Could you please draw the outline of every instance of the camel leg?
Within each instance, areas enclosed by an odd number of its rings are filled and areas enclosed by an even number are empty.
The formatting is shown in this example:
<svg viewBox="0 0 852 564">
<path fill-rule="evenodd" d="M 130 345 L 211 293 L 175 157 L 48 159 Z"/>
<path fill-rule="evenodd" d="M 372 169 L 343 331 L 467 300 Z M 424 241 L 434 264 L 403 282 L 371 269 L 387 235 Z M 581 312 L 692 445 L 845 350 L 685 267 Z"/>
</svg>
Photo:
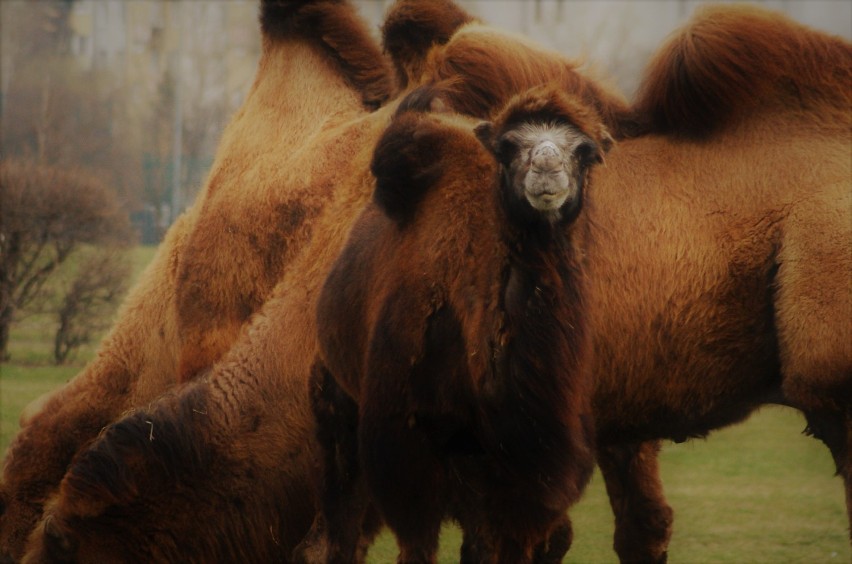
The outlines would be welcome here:
<svg viewBox="0 0 852 564">
<path fill-rule="evenodd" d="M 672 532 L 673 511 L 666 501 L 659 475 L 658 456 L 660 445 L 658 441 L 643 442 L 603 447 L 599 450 L 598 460 L 615 518 L 614 548 L 621 562 L 645 562 L 662 563 L 667 561 L 667 548 Z"/>
<path fill-rule="evenodd" d="M 831 412 L 809 412 L 805 413 L 808 426 L 806 432 L 819 439 L 829 448 L 837 468 L 837 472 L 844 480 L 847 510 L 850 526 L 850 543 L 852 543 L 852 417 L 848 412 L 844 415 Z"/>
<path fill-rule="evenodd" d="M 847 413 L 845 420 L 846 432 L 845 471 L 843 476 L 845 481 L 845 485 L 847 512 L 849 524 L 849 528 L 850 544 L 852 544 L 852 414 Z"/>
<path fill-rule="evenodd" d="M 852 477 L 852 430 L 852 326 L 849 321 L 852 304 L 850 285 L 852 274 L 852 198 L 847 181 L 811 189 L 808 198 L 801 198 L 786 218 L 783 236 L 776 261 L 779 265 L 775 280 L 775 313 L 782 373 L 782 390 L 787 401 L 805 413 L 810 431 L 830 448 L 839 473 L 845 480 L 847 510 L 852 528 L 852 500 L 850 496 L 850 481 Z"/>
<path fill-rule="evenodd" d="M 530 543 L 524 542 L 518 539 L 504 537 L 500 543 L 500 548 L 496 560 L 497 564 L 531 564 L 533 561 L 533 549 Z"/>
<path fill-rule="evenodd" d="M 497 559 L 497 546 L 500 540 L 495 538 L 488 531 L 488 527 L 478 526 L 472 526 L 471 523 L 482 523 L 482 517 L 471 519 L 467 516 L 469 522 L 462 522 L 463 538 L 460 554 L 460 563 L 465 564 L 481 564 Z M 573 531 L 570 519 L 566 513 L 559 521 L 545 540 L 537 545 L 532 555 L 532 563 L 537 564 L 558 564 L 562 562 L 573 541 Z M 501 554 L 500 560 L 515 557 Z"/>
<path fill-rule="evenodd" d="M 567 514 L 563 518 L 550 534 L 547 540 L 536 547 L 533 559 L 533 562 L 537 564 L 558 564 L 562 562 L 564 556 L 569 550 L 573 540 L 573 531 L 570 519 Z"/>
<path fill-rule="evenodd" d="M 493 540 L 485 532 L 484 528 L 471 526 L 463 522 L 460 522 L 463 533 L 462 544 L 460 550 L 460 564 L 482 564 L 490 561 L 490 557 L 495 551 Z"/>
<path fill-rule="evenodd" d="M 358 448 L 365 478 L 371 498 L 395 536 L 400 549 L 399 562 L 412 563 L 424 563 L 435 562 L 441 523 L 447 512 L 444 471 L 426 434 L 421 431 L 415 416 L 408 416 L 405 409 L 387 409 L 387 406 L 405 405 L 387 396 L 378 399 L 378 393 L 362 393 Z"/>
<path fill-rule="evenodd" d="M 318 561 L 350 563 L 362 560 L 366 552 L 359 544 L 364 520 L 369 508 L 365 487 L 360 475 L 357 447 L 358 406 L 337 384 L 332 375 L 319 363 L 314 363 L 310 378 L 310 398 L 317 425 L 317 439 L 320 463 L 319 498 L 320 510 L 307 536 L 294 551 L 294 560 L 311 562 Z M 376 527 L 371 525 L 367 536 L 374 537 Z"/>
<path fill-rule="evenodd" d="M 381 530 L 384 524 L 380 514 L 375 506 L 370 504 L 365 513 L 362 525 L 356 553 L 356 562 L 362 562 L 366 561 L 366 556 L 370 548 Z"/>
</svg>

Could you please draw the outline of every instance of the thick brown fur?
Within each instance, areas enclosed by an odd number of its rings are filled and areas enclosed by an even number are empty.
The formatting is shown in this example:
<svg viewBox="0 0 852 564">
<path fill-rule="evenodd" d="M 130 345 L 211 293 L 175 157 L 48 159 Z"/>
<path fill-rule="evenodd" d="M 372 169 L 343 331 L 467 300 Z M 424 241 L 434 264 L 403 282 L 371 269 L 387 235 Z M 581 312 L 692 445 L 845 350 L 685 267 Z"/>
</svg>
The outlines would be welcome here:
<svg viewBox="0 0 852 564">
<path fill-rule="evenodd" d="M 740 420 L 765 402 L 781 402 L 804 412 L 811 431 L 828 445 L 845 482 L 847 507 L 852 521 L 852 325 L 852 218 L 849 108 L 852 104 L 852 47 L 848 42 L 810 30 L 779 15 L 748 7 L 720 7 L 701 11 L 653 60 L 636 108 L 652 117 L 657 135 L 621 142 L 595 177 L 597 211 L 592 217 L 596 243 L 589 252 L 589 275 L 599 282 L 590 286 L 599 385 L 595 403 L 600 435 L 599 461 L 616 516 L 616 550 L 624 560 L 662 561 L 671 531 L 671 512 L 662 495 L 653 438 L 685 439 Z"/>
<path fill-rule="evenodd" d="M 644 131 L 645 125 L 618 94 L 602 86 L 579 71 L 580 64 L 519 37 L 482 25 L 472 20 L 459 28 L 446 44 L 421 54 L 422 62 L 418 58 L 419 81 L 411 81 L 414 85 L 434 83 L 444 91 L 443 98 L 455 111 L 484 119 L 492 118 L 492 112 L 502 107 L 515 95 L 537 86 L 554 83 L 600 114 L 604 124 L 616 138 L 637 135 Z M 418 47 L 399 40 L 384 46 L 397 66 L 404 65 L 414 57 L 409 50 Z M 388 17 L 395 16 L 392 10 Z"/>
<path fill-rule="evenodd" d="M 329 189 L 310 185 L 308 180 L 292 177 L 286 172 L 293 162 L 311 158 L 299 150 L 312 135 L 358 112 L 358 96 L 368 109 L 387 100 L 393 92 L 392 70 L 351 5 L 345 2 L 320 0 L 315 2 L 269 0 L 261 4 L 264 53 L 258 76 L 282 76 L 287 80 L 256 82 L 251 95 L 222 139 L 218 153 L 228 156 L 213 164 L 205 196 L 196 204 L 200 216 L 178 266 L 177 304 L 182 344 L 179 375 L 183 382 L 208 367 L 230 347 L 247 318 L 265 302 L 289 261 L 311 236 L 313 219 L 329 195 Z M 314 164 L 318 171 L 327 166 L 327 160 L 317 159 Z M 219 186 L 240 186 L 237 192 L 219 190 Z M 262 209 L 256 209 L 259 195 L 268 199 Z M 266 143 L 278 145 L 280 153 L 267 151 Z M 275 190 L 274 183 L 287 181 L 289 185 Z M 239 257 L 239 268 L 232 268 L 233 257 Z M 222 276 L 210 276 L 212 271 L 226 274 Z"/>
<path fill-rule="evenodd" d="M 494 540 L 494 550 L 504 562 L 528 561 L 582 491 L 591 470 L 593 432 L 587 407 L 590 385 L 583 362 L 587 350 L 583 329 L 582 277 L 577 267 L 583 230 L 554 225 L 529 210 L 508 209 L 527 202 L 514 196 L 492 156 L 479 143 L 473 131 L 474 121 L 414 112 L 397 116 L 377 144 L 371 168 L 376 178 L 376 206 L 365 209 L 327 280 L 318 307 L 321 377 L 312 384 L 333 406 L 317 410 L 320 430 L 349 406 L 357 403 L 357 431 L 319 443 L 329 453 L 358 450 L 347 463 L 336 462 L 331 454 L 324 518 L 329 530 L 329 560 L 350 561 L 359 526 L 338 516 L 354 514 L 347 505 L 365 503 L 340 494 L 340 477 L 363 474 L 369 493 L 399 541 L 401 561 L 428 561 L 434 557 L 441 521 L 449 515 L 458 519 L 468 534 L 475 530 Z M 571 104 L 552 91 L 539 90 L 527 97 L 518 97 L 505 113 L 519 121 L 497 124 L 496 136 L 527 119 L 572 122 Z M 392 209 L 381 193 L 395 193 Z M 399 208 L 406 210 L 406 222 L 399 221 Z M 339 386 L 349 397 L 341 398 L 334 389 Z"/>
<path fill-rule="evenodd" d="M 79 454 L 65 476 L 59 495 L 45 513 L 52 521 L 53 537 L 41 525 L 30 538 L 30 557 L 33 562 L 75 559 L 81 562 L 101 562 L 120 548 L 123 560 L 148 561 L 150 544 L 145 542 L 152 534 L 168 559 L 194 562 L 227 561 L 289 561 L 290 553 L 309 528 L 314 515 L 314 492 L 311 481 L 314 472 L 313 427 L 305 382 L 316 352 L 315 303 L 324 277 L 338 253 L 355 215 L 369 200 L 373 186 L 368 167 L 372 146 L 393 109 L 361 115 L 318 134 L 306 149 L 315 160 L 338 158 L 341 144 L 354 150 L 348 160 L 353 168 L 328 168 L 312 177 L 317 186 L 334 187 L 313 223 L 312 236 L 294 259 L 259 312 L 255 313 L 232 348 L 202 379 L 111 425 L 89 448 Z M 298 177 L 313 170 L 316 161 L 309 159 L 288 169 Z M 193 536 L 194 542 L 183 543 L 156 536 L 167 531 L 174 537 Z M 209 522 L 218 533 L 212 537 L 200 530 Z M 283 78 L 276 74 L 262 80 Z M 125 531 L 130 540 L 121 542 Z"/>
<path fill-rule="evenodd" d="M 176 266 L 177 257 L 185 244 L 191 221 L 191 214 L 180 219 L 170 230 L 153 261 L 123 305 L 117 322 L 100 347 L 97 357 L 75 378 L 45 399 L 37 410 L 31 410 L 21 421 L 22 428 L 12 442 L 4 458 L 2 480 L 0 484 L 0 560 L 5 555 L 16 559 L 22 556 L 27 537 L 42 513 L 42 506 L 58 485 L 73 454 L 130 406 L 148 403 L 175 382 L 178 352 L 176 320 L 174 314 Z"/>
<path fill-rule="evenodd" d="M 779 14 L 754 7 L 707 6 L 702 9 L 688 26 L 676 33 L 656 55 L 649 66 L 635 106 L 640 113 L 651 117 L 654 131 L 698 138 L 705 138 L 756 113 L 820 114 L 824 120 L 845 119 L 852 104 L 852 48 L 847 41 L 818 33 Z"/>
<path fill-rule="evenodd" d="M 25 562 L 73 561 L 78 562 L 281 562 L 304 534 L 314 515 L 314 501 L 309 481 L 310 459 L 297 452 L 286 453 L 286 465 L 279 457 L 281 450 L 263 455 L 263 444 L 253 439 L 256 435 L 276 436 L 279 443 L 294 444 L 305 430 L 293 419 L 298 409 L 282 417 L 259 402 L 238 414 L 221 410 L 221 390 L 194 382 L 159 400 L 154 408 L 136 411 L 106 429 L 100 438 L 75 458 L 56 498 L 47 504 L 44 520 L 36 527 Z M 245 449 L 259 451 L 247 465 Z M 199 524 L 205 528 L 205 534 L 191 534 Z M 244 395 L 246 390 L 230 389 L 236 395 Z M 233 435 L 241 435 L 241 442 L 233 441 Z"/>
<path fill-rule="evenodd" d="M 261 22 L 266 31 L 258 74 L 246 101 L 224 132 L 210 175 L 194 206 L 171 228 L 154 261 L 127 300 L 110 335 L 102 343 L 97 357 L 71 382 L 28 413 L 5 458 L 0 497 L 0 555 L 19 559 L 45 502 L 54 494 L 73 455 L 110 423 L 132 407 L 146 405 L 170 387 L 204 372 L 232 346 L 244 324 L 269 296 L 288 265 L 312 238 L 312 230 L 337 178 L 333 173 L 317 184 L 315 171 L 330 170 L 328 163 L 340 158 L 349 159 L 359 142 L 357 132 L 332 155 L 299 153 L 310 138 L 328 139 L 329 131 L 367 112 L 365 101 L 386 99 L 393 81 L 392 71 L 362 23 L 353 18 L 351 7 L 341 2 L 265 3 Z M 299 18 L 299 35 L 288 38 L 286 17 Z M 297 162 L 303 163 L 304 177 L 290 176 Z M 383 67 L 387 72 L 384 80 L 373 81 Z M 287 4 L 295 8 L 292 14 L 283 11 Z"/>
<path fill-rule="evenodd" d="M 420 84 L 426 61 L 426 57 L 433 46 L 445 45 L 460 27 L 477 20 L 450 0 L 401 0 L 396 2 L 386 16 L 382 29 L 382 38 L 385 51 L 391 55 L 397 72 L 397 79 L 400 87 L 405 88 L 411 83 Z"/>
<path fill-rule="evenodd" d="M 580 64 L 517 36 L 483 25 L 475 18 L 447 0 L 405 0 L 395 3 L 388 12 L 383 29 L 383 42 L 385 50 L 398 70 L 400 86 L 410 88 L 430 84 L 445 102 L 459 112 L 485 119 L 492 118 L 491 112 L 504 106 L 512 96 L 531 88 L 555 81 L 583 103 L 595 108 L 614 137 L 635 136 L 645 131 L 647 124 L 637 118 L 622 97 L 579 72 Z"/>
<path fill-rule="evenodd" d="M 852 406 L 852 328 L 848 319 L 852 306 L 852 220 L 850 144 L 850 43 L 810 30 L 783 17 L 754 8 L 722 7 L 702 11 L 653 61 L 633 113 L 637 122 L 651 124 L 642 137 L 624 139 L 594 176 L 596 206 L 589 211 L 593 235 L 587 255 L 595 346 L 596 398 L 600 464 L 616 517 L 615 549 L 624 561 L 665 561 L 673 515 L 663 496 L 656 460 L 658 439 L 684 440 L 744 419 L 759 405 L 776 401 L 802 410 L 808 421 L 808 431 L 824 441 L 831 451 L 846 487 L 847 506 L 852 513 Z M 416 105 L 423 110 L 436 107 L 427 97 L 441 96 L 443 106 L 482 116 L 484 103 L 469 105 L 464 96 L 485 101 L 478 87 L 454 80 L 460 103 L 432 85 Z"/>
<path fill-rule="evenodd" d="M 328 55 L 339 63 L 341 73 L 356 92 L 360 92 L 365 108 L 373 110 L 383 105 L 396 93 L 397 87 L 390 69 L 390 61 L 381 56 L 379 48 L 372 39 L 365 23 L 350 3 L 339 0 L 321 0 L 310 2 L 303 0 L 261 0 L 260 24 L 265 41 L 286 41 L 297 38 L 315 41 L 324 47 Z"/>
<path fill-rule="evenodd" d="M 590 236 L 587 303 L 598 385 L 594 398 L 600 461 L 616 518 L 616 549 L 623 560 L 663 561 L 671 529 L 671 510 L 666 504 L 657 472 L 655 440 L 662 438 L 684 439 L 742 419 L 762 402 L 782 401 L 806 412 L 811 431 L 827 443 L 846 483 L 847 507 L 851 507 L 852 429 L 850 422 L 850 280 L 852 273 L 849 113 L 839 112 L 836 101 L 849 93 L 848 85 L 808 91 L 806 106 L 788 95 L 800 72 L 787 83 L 776 83 L 768 110 L 715 114 L 721 125 L 678 130 L 621 141 L 592 176 L 594 207 L 587 207 Z M 204 383 L 207 410 L 217 414 L 217 422 L 208 428 L 202 419 L 181 420 L 181 429 L 191 437 L 210 437 L 203 460 L 240 460 L 241 473 L 228 474 L 223 487 L 255 489 L 245 498 L 255 502 L 314 471 L 307 380 L 317 348 L 314 308 L 321 286 L 357 214 L 370 202 L 369 153 L 394 111 L 389 107 L 347 130 L 348 115 L 363 115 L 362 97 L 340 79 L 342 99 L 329 100 L 322 110 L 346 108 L 337 125 L 317 134 L 297 117 L 311 108 L 287 105 L 322 99 L 315 90 L 291 91 L 288 72 L 281 49 L 261 62 L 254 96 L 227 132 L 219 158 L 230 166 L 220 191 L 244 190 L 242 198 L 255 201 L 237 216 L 263 210 L 275 184 L 272 161 L 290 153 L 281 141 L 312 139 L 306 151 L 317 153 L 313 169 L 302 159 L 298 170 L 316 174 L 300 197 L 332 191 L 310 222 L 311 238 L 282 273 L 275 289 Z M 103 504 L 98 499 L 69 501 L 73 479 L 51 506 L 55 521 L 40 525 L 29 545 L 36 556 L 55 542 L 44 539 L 45 527 L 70 546 L 82 537 L 92 554 L 120 542 L 123 530 L 140 520 L 160 521 L 182 534 L 205 535 L 204 518 L 239 536 L 202 493 L 210 483 L 178 470 L 174 483 L 144 476 L 163 466 L 132 463 L 133 453 L 163 452 L 137 447 L 122 454 L 124 467 L 138 468 L 131 483 L 142 485 L 111 508 L 110 517 L 74 514 Z M 50 436 L 70 437 L 68 457 L 93 433 L 77 422 L 100 412 L 76 398 L 100 395 L 73 396 L 77 417 L 60 417 L 26 440 L 11 456 L 32 462 L 13 466 L 29 478 L 13 482 L 6 471 L 3 494 L 17 521 L 27 505 L 34 520 L 41 514 L 41 494 L 26 495 L 43 475 L 48 486 L 68 460 Z M 143 412 L 168 422 L 192 403 L 192 394 L 181 394 Z M 777 36 L 809 34 L 813 43 L 837 44 L 837 40 L 772 17 Z M 136 350 L 143 366 L 177 363 L 168 346 L 147 348 Z M 154 325 L 143 315 L 117 324 L 115 334 L 151 336 Z M 223 276 L 214 287 L 227 289 L 227 277 L 239 281 L 238 260 L 222 261 L 208 277 Z M 173 300 L 165 284 L 146 301 L 140 289 L 137 307 L 152 307 Z M 103 356 L 124 369 L 128 349 L 105 347 Z M 507 75 L 517 59 L 494 41 L 493 69 L 505 55 Z M 163 251 L 156 268 L 177 268 L 174 242 Z M 240 166 L 258 159 L 267 164 L 238 183 Z M 193 507 L 164 503 L 169 491 L 198 501 Z M 63 405 L 59 398 L 30 422 L 45 421 Z M 813 58 L 813 65 L 842 70 L 843 62 Z M 2 541 L 23 542 L 9 535 L 4 515 Z M 167 484 L 162 492 L 147 491 L 144 484 Z M 127 361 L 131 380 L 144 371 Z M 477 115 L 498 110 L 471 103 Z M 763 61 L 752 69 L 752 81 L 761 78 Z M 278 503 L 284 519 L 289 516 L 286 498 Z M 215 215 L 220 208 L 210 205 L 202 214 Z M 158 501 L 146 507 L 132 501 L 146 499 Z M 104 386 L 111 390 L 109 372 L 103 371 Z M 460 436 L 454 448 L 471 448 Z M 117 441 L 116 431 L 98 440 Z M 765 34 L 756 28 L 739 37 Z M 174 325 L 166 324 L 166 345 Z M 270 126 L 280 114 L 283 126 Z M 253 547 L 270 555 L 274 548 Z M 358 149 L 341 155 L 341 147 Z"/>
</svg>

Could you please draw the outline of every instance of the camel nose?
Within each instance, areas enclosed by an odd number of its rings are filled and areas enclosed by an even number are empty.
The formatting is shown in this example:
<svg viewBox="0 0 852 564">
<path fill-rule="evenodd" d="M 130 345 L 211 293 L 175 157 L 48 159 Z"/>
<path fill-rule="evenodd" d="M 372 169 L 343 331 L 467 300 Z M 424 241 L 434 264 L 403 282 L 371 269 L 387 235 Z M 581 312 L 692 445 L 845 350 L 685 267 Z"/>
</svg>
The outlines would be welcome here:
<svg viewBox="0 0 852 564">
<path fill-rule="evenodd" d="M 531 168 L 538 173 L 555 172 L 562 169 L 562 152 L 552 141 L 544 141 L 533 149 L 531 157 Z"/>
</svg>

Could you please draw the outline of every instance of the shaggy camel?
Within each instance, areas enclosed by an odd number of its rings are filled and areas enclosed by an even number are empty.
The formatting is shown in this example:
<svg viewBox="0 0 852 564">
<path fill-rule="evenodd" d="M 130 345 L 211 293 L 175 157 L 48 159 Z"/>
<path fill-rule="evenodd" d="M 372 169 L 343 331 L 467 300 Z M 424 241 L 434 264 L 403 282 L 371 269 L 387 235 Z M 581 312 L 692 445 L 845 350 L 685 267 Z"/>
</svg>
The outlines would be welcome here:
<svg viewBox="0 0 852 564">
<path fill-rule="evenodd" d="M 850 45 L 762 11 L 729 7 L 703 13 L 657 58 L 635 112 L 616 112 L 609 129 L 621 140 L 592 178 L 595 190 L 587 209 L 592 230 L 587 276 L 597 281 L 587 296 L 599 385 L 594 397 L 600 461 L 616 516 L 616 549 L 623 560 L 663 560 L 671 528 L 671 512 L 663 498 L 656 467 L 656 439 L 684 439 L 739 420 L 763 402 L 781 402 L 804 410 L 814 433 L 829 445 L 845 483 L 849 508 L 852 440 L 850 417 L 850 282 L 852 251 L 850 185 Z M 308 361 L 318 351 L 311 318 L 319 287 L 355 216 L 370 198 L 369 148 L 343 155 L 353 145 L 336 142 L 334 154 L 322 143 L 351 132 L 361 142 L 378 139 L 392 109 L 367 117 L 352 82 L 319 74 L 349 96 L 335 131 L 330 116 L 325 133 L 284 138 L 316 141 L 304 149 L 357 168 L 316 170 L 314 191 L 335 190 L 311 221 L 310 241 L 283 272 L 276 288 L 206 378 L 115 424 L 71 465 L 60 492 L 31 540 L 32 559 L 51 554 L 89 561 L 123 544 L 150 552 L 153 539 L 185 560 L 232 554 L 232 549 L 199 532 L 207 517 L 234 540 L 250 526 L 254 553 L 283 557 L 282 538 L 293 539 L 308 526 L 300 517 L 281 523 L 305 501 L 281 484 L 306 482 L 312 428 L 306 424 Z M 288 70 L 285 62 L 266 57 L 249 100 L 228 131 L 242 121 L 269 132 L 278 112 L 289 115 L 281 94 L 295 86 L 273 72 Z M 11 484 L 8 459 L 2 494 L 8 507 L 0 526 L 0 542 L 21 542 L 29 527 L 8 534 L 7 515 L 22 515 L 25 506 L 37 520 L 45 493 L 29 494 L 32 486 L 54 488 L 50 472 Z M 206 439 L 187 450 L 171 452 L 155 440 L 158 430 Z M 104 423 L 98 422 L 64 451 L 54 446 L 24 456 L 66 460 Z M 476 41 L 475 25 L 468 24 L 423 60 L 432 62 L 463 41 Z M 279 171 L 274 159 L 288 157 L 265 143 L 245 153 Z M 177 366 L 192 366 L 174 351 L 165 380 L 176 381 Z M 312 52 L 321 69 L 339 69 L 340 60 Z M 455 88 L 431 106 L 451 105 L 465 78 L 461 74 Z M 254 503 L 264 522 L 239 519 Z M 171 525 L 177 537 L 194 539 L 184 548 L 166 538 Z M 648 134 L 632 139 L 631 126 L 647 122 Z M 189 463 L 176 468 L 158 463 L 176 455 Z M 273 465 L 280 465 L 279 482 L 270 478 Z M 163 271 L 178 261 L 160 258 Z M 174 299 L 164 290 L 157 305 Z M 178 490 L 192 502 L 181 505 Z M 500 48 L 491 60 L 499 67 Z M 300 50 L 298 40 L 285 47 Z M 336 185 L 322 171 L 341 180 Z M 182 239 L 176 228 L 170 240 Z"/>
<path fill-rule="evenodd" d="M 398 538 L 401 562 L 434 561 L 442 519 L 451 515 L 461 523 L 466 533 L 494 538 L 494 550 L 504 562 L 529 562 L 581 493 L 593 470 L 593 432 L 581 268 L 585 222 L 580 220 L 587 176 L 612 141 L 595 112 L 553 86 L 533 89 L 512 99 L 492 123 L 409 110 L 399 113 L 378 141 L 371 167 L 376 180 L 374 203 L 365 209 L 327 279 L 318 303 L 318 332 L 321 352 L 310 383 L 323 469 L 319 487 L 322 503 L 318 529 L 302 552 L 309 561 L 353 562 L 369 498 Z"/>
<path fill-rule="evenodd" d="M 294 161 L 304 160 L 304 140 L 323 135 L 345 121 L 367 113 L 391 97 L 395 90 L 393 71 L 352 5 L 321 2 L 264 2 L 262 15 L 263 49 L 257 77 L 243 105 L 224 131 L 211 172 L 194 206 L 171 227 L 156 256 L 124 304 L 115 325 L 99 347 L 97 357 L 66 385 L 26 410 L 20 421 L 22 428 L 7 451 L 0 480 L 0 561 L 21 559 L 29 533 L 41 517 L 45 502 L 54 495 L 73 456 L 113 421 L 132 408 L 147 405 L 165 391 L 204 372 L 229 349 L 253 313 L 268 299 L 276 282 L 311 238 L 314 220 L 328 200 L 328 191 L 290 173 Z M 341 147 L 335 157 L 348 158 L 357 143 L 357 134 L 348 148 Z M 315 168 L 323 169 L 328 161 L 313 161 Z M 334 184 L 336 176 L 326 176 L 327 187 Z M 289 13 L 296 4 L 301 4 L 297 14 Z"/>
</svg>

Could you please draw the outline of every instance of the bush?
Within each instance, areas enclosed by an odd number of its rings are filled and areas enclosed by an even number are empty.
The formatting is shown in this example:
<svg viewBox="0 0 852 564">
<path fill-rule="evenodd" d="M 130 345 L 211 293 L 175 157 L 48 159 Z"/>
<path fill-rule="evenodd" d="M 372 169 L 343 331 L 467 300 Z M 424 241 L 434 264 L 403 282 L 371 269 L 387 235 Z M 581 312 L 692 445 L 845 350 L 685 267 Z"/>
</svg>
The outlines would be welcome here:
<svg viewBox="0 0 852 564">
<path fill-rule="evenodd" d="M 74 252 L 86 245 L 109 247 L 126 246 L 132 239 L 129 219 L 119 206 L 114 192 L 96 178 L 81 171 L 42 166 L 30 162 L 7 159 L 0 161 L 0 360 L 8 360 L 9 329 L 19 311 L 45 299 L 46 284 Z M 97 282 L 114 284 L 119 271 L 112 276 L 100 276 L 89 269 L 89 281 L 80 281 L 77 288 L 73 284 L 67 289 L 81 295 L 101 295 L 94 302 L 102 302 L 104 294 L 91 289 Z M 80 316 L 79 305 L 70 307 L 66 317 Z M 70 336 L 61 339 L 73 341 Z"/>
<path fill-rule="evenodd" d="M 84 254 L 76 266 L 76 272 L 69 282 L 61 286 L 60 300 L 54 312 L 58 325 L 54 340 L 54 363 L 63 365 L 76 349 L 91 342 L 93 336 L 108 328 L 111 324 L 113 314 L 125 293 L 130 272 L 130 263 L 126 254 L 118 252 L 114 249 L 95 248 Z"/>
</svg>

